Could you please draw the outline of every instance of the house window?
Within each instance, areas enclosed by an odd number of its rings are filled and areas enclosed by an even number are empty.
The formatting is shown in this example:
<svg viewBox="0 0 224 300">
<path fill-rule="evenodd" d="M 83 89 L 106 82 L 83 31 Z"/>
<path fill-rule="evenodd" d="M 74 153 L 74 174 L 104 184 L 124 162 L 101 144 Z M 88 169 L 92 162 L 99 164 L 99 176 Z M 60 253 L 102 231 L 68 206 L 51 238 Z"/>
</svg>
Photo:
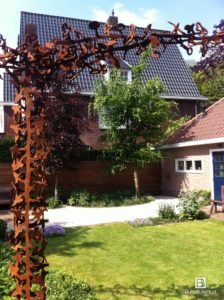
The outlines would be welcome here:
<svg viewBox="0 0 224 300">
<path fill-rule="evenodd" d="M 195 170 L 200 171 L 198 170 L 202 170 L 202 161 L 200 160 L 195 160 L 194 162 L 195 166 Z"/>
<path fill-rule="evenodd" d="M 177 163 L 177 167 L 178 171 L 184 171 L 184 161 L 178 160 Z"/>
<path fill-rule="evenodd" d="M 105 124 L 104 119 L 105 109 L 102 109 L 101 113 L 100 111 L 98 116 L 99 124 L 99 128 L 102 129 L 108 129 L 108 126 Z"/>
<path fill-rule="evenodd" d="M 192 157 L 187 157 L 189 158 L 185 158 L 175 159 L 175 171 L 178 172 L 196 173 L 201 173 L 203 172 L 202 165 L 202 160 L 198 158 Z"/>
<path fill-rule="evenodd" d="M 126 83 L 128 83 L 132 81 L 132 71 L 130 70 L 119 69 L 118 71 L 118 75 L 119 73 L 123 78 Z M 104 76 L 106 80 L 109 80 L 111 71 L 109 67 L 108 69 Z"/>
<path fill-rule="evenodd" d="M 129 76 L 128 71 L 121 71 L 121 73 L 123 77 L 124 81 L 128 82 L 129 81 L 129 77 L 128 74 Z"/>
<path fill-rule="evenodd" d="M 0 106 L 0 133 L 4 133 L 5 129 L 4 131 L 4 110 L 2 106 Z"/>
<path fill-rule="evenodd" d="M 106 112 L 106 110 L 104 109 L 102 109 L 98 116 L 99 124 L 99 128 L 102 129 L 107 129 L 110 127 L 106 124 L 105 124 L 104 120 L 104 116 Z M 120 129 L 126 129 L 126 126 L 124 125 L 117 127 Z"/>
</svg>

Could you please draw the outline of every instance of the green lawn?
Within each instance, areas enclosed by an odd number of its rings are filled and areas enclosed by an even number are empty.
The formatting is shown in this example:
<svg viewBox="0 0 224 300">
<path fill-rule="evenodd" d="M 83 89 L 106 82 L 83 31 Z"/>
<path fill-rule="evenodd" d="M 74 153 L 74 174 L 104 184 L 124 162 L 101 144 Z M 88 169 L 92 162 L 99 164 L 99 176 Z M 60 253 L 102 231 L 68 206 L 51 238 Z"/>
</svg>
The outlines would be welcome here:
<svg viewBox="0 0 224 300">
<path fill-rule="evenodd" d="M 203 220 L 176 224 L 134 228 L 127 224 L 102 225 L 98 226 L 69 229 L 66 237 L 48 238 L 47 257 L 52 269 L 62 268 L 71 270 L 74 274 L 87 280 L 95 290 L 98 298 L 107 300 L 112 299 L 130 300 L 157 299 L 224 299 L 224 275 L 223 271 L 224 263 L 224 222 L 209 220 Z M 206 277 L 208 290 L 205 291 L 208 297 L 197 295 L 189 297 L 184 294 L 190 291 L 191 293 L 199 291 L 194 289 L 194 283 L 195 277 Z"/>
</svg>

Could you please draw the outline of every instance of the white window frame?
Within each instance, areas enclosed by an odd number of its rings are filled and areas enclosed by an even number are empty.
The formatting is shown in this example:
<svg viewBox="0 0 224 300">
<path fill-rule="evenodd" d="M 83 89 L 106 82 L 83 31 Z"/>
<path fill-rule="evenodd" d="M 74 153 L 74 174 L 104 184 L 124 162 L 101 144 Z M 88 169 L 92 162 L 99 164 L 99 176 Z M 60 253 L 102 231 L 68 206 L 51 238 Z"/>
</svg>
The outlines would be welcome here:
<svg viewBox="0 0 224 300">
<path fill-rule="evenodd" d="M 199 174 L 204 172 L 203 167 L 203 158 L 202 160 L 201 156 L 188 156 L 190 157 L 180 158 L 175 159 L 175 172 L 182 173 L 199 173 Z M 201 170 L 199 170 L 195 169 L 195 162 L 197 161 L 201 161 Z M 178 167 L 178 163 L 181 161 L 185 162 L 184 163 L 184 168 L 183 170 L 179 170 Z M 192 163 L 192 169 L 188 170 L 187 169 L 187 161 L 191 161 Z"/>
<path fill-rule="evenodd" d="M 3 106 L 0 106 L 0 133 L 5 133 L 5 125 L 4 114 L 4 110 Z"/>
<path fill-rule="evenodd" d="M 106 125 L 103 120 L 103 116 L 105 112 L 105 111 L 104 107 L 98 114 L 98 119 L 99 129 L 107 129 L 110 127 Z"/>
<path fill-rule="evenodd" d="M 132 80 L 132 71 L 128 69 L 118 69 L 118 73 L 122 74 L 122 75 L 124 79 L 127 84 L 131 82 Z M 104 75 L 105 79 L 108 80 L 110 79 L 110 75 L 111 71 L 109 67 L 107 71 Z M 125 72 L 127 76 L 125 78 L 124 76 Z"/>
<path fill-rule="evenodd" d="M 98 118 L 99 129 L 109 129 L 110 127 L 106 125 L 103 121 L 103 117 L 102 117 L 105 112 L 105 111 L 104 107 L 101 111 L 100 113 L 99 111 Z M 124 125 L 122 126 L 120 126 L 119 129 L 126 129 L 126 126 Z"/>
</svg>

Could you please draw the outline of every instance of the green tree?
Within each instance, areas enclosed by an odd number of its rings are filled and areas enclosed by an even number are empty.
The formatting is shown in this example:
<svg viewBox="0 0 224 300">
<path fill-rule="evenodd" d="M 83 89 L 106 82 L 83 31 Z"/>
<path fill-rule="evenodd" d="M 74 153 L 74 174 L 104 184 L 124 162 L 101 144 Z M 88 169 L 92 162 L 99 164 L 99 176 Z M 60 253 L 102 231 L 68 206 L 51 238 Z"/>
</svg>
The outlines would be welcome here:
<svg viewBox="0 0 224 300">
<path fill-rule="evenodd" d="M 208 51 L 204 59 L 201 60 L 196 64 L 192 67 L 193 77 L 201 94 L 208 97 L 209 101 L 212 102 L 216 101 L 223 97 L 224 97 L 224 44 L 217 44 Z M 214 29 L 213 34 L 217 34 L 224 30 L 224 19 L 222 19 L 218 25 L 214 25 Z"/>
<path fill-rule="evenodd" d="M 0 138 L 0 163 L 10 163 L 12 161 L 11 154 L 11 149 L 14 145 L 14 140 L 13 138 L 8 136 L 9 137 L 4 137 Z"/>
<path fill-rule="evenodd" d="M 113 69 L 110 76 L 109 80 L 99 80 L 96 85 L 93 105 L 95 112 L 101 115 L 103 121 L 107 128 L 105 133 L 102 138 L 106 143 L 105 156 L 111 160 L 113 172 L 127 168 L 128 166 L 133 168 L 136 197 L 140 197 L 140 190 L 137 169 L 159 160 L 161 156 L 159 148 L 162 142 L 166 139 L 167 135 L 172 133 L 178 122 L 174 121 L 174 117 L 175 103 L 164 100 L 160 96 L 164 91 L 164 86 L 159 79 L 154 79 L 144 82 L 143 77 L 144 70 L 146 66 L 146 53 L 142 58 L 140 64 L 132 68 L 133 79 L 130 83 L 126 83 L 119 70 Z"/>
<path fill-rule="evenodd" d="M 196 72 L 193 72 L 193 78 L 201 94 L 208 97 L 209 101 L 212 102 L 216 101 L 223 97 L 224 97 L 224 63 L 222 62 L 221 62 L 216 64 L 216 66 L 212 68 L 210 66 L 206 71 L 201 70 Z"/>
</svg>

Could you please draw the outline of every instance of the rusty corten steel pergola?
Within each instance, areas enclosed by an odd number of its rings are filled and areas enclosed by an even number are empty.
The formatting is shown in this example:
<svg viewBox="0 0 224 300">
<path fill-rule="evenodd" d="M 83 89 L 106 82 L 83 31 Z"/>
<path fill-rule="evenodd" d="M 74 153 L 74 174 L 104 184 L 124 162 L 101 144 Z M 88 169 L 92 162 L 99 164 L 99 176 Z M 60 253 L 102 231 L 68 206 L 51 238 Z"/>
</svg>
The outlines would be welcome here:
<svg viewBox="0 0 224 300">
<path fill-rule="evenodd" d="M 106 73 L 106 66 L 101 62 L 106 60 L 115 66 L 119 68 L 119 60 L 115 53 L 123 53 L 124 57 L 129 50 L 134 49 L 137 55 L 143 52 L 150 45 L 152 49 L 152 57 L 156 58 L 160 56 L 160 49 L 165 50 L 168 45 L 178 44 L 186 50 L 189 55 L 193 52 L 192 47 L 200 44 L 203 57 L 208 49 L 224 42 L 224 31 L 208 37 L 208 31 L 199 23 L 185 26 L 184 30 L 180 29 L 179 22 L 177 25 L 170 23 L 174 27 L 171 32 L 154 31 L 149 24 L 143 34 L 139 35 L 134 25 L 130 25 L 127 32 L 127 27 L 122 24 L 111 25 L 105 24 L 101 35 L 100 24 L 95 21 L 89 23 L 89 28 L 93 31 L 93 35 L 88 37 L 66 24 L 62 25 L 63 40 L 56 38 L 44 45 L 40 45 L 36 35 L 32 33 L 32 27 L 36 26 L 31 24 L 31 34 L 26 36 L 25 42 L 14 49 L 7 46 L 5 39 L 0 34 L 0 68 L 4 68 L 11 77 L 17 91 L 13 108 L 15 125 L 11 125 L 15 132 L 15 145 L 12 151 L 13 161 L 12 165 L 14 177 L 14 195 L 11 209 L 14 215 L 14 225 L 15 233 L 11 237 L 12 247 L 15 251 L 14 262 L 10 267 L 12 277 L 16 278 L 16 286 L 11 295 L 17 299 L 46 299 L 45 279 L 47 263 L 44 254 L 45 247 L 44 232 L 46 205 L 43 192 L 46 186 L 45 171 L 44 163 L 49 151 L 43 137 L 44 118 L 45 114 L 44 104 L 46 95 L 56 81 L 62 82 L 75 79 L 83 69 L 88 69 L 91 74 Z M 34 291 L 30 289 L 34 283 L 39 287 Z"/>
</svg>

